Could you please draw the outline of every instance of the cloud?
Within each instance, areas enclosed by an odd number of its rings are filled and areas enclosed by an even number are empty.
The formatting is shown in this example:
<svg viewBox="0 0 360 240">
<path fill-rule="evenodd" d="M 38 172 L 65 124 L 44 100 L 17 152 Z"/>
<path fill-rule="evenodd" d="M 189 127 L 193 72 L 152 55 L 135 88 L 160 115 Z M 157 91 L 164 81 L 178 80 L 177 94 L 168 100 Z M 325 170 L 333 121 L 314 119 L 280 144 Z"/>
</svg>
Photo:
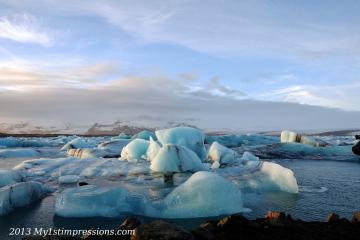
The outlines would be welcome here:
<svg viewBox="0 0 360 240">
<path fill-rule="evenodd" d="M 46 47 L 53 45 L 53 40 L 45 30 L 43 29 L 41 21 L 34 16 L 29 14 L 23 14 L 21 15 L 14 15 L 10 17 L 6 16 L 0 17 L 0 38 L 10 39 L 18 42 L 27 43 L 32 43 L 39 44 Z"/>
<path fill-rule="evenodd" d="M 331 129 L 359 127 L 360 112 L 347 112 L 342 110 L 291 103 L 262 101 L 231 98 L 217 94 L 213 94 L 204 90 L 195 92 L 185 83 L 181 79 L 171 78 L 167 76 L 155 76 L 151 77 L 133 76 L 116 80 L 104 85 L 95 85 L 89 88 L 63 88 L 35 89 L 31 91 L 7 91 L 0 94 L 0 113 L 3 121 L 28 121 L 38 123 L 47 123 L 62 124 L 67 121 L 76 124 L 91 124 L 95 122 L 111 122 L 117 120 L 128 120 L 139 119 L 139 116 L 147 116 L 143 119 L 144 124 L 160 125 L 166 122 L 171 122 L 187 121 L 200 127 L 211 129 L 221 129 L 251 131 L 291 129 Z"/>
<path fill-rule="evenodd" d="M 292 102 L 311 105 L 329 107 L 334 107 L 343 109 L 351 111 L 359 111 L 360 107 L 358 103 L 360 102 L 360 95 L 358 94 L 360 91 L 360 84 L 356 82 L 355 83 L 336 85 L 324 85 L 320 86 L 308 85 L 296 85 L 271 91 L 270 93 L 264 94 L 264 98 L 280 101 Z"/>
</svg>

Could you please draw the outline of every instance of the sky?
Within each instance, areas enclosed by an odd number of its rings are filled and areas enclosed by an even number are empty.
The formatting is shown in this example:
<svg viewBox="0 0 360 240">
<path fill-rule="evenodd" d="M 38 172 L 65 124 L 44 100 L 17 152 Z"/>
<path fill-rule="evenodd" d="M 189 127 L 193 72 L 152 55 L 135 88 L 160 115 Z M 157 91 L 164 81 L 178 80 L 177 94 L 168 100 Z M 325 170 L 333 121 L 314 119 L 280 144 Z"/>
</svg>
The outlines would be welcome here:
<svg viewBox="0 0 360 240">
<path fill-rule="evenodd" d="M 314 0 L 310 1 L 250 0 L 239 1 L 235 0 L 170 0 L 166 1 L 126 0 L 109 1 L 51 0 L 0 0 L 0 122 L 6 123 L 25 122 L 59 125 L 67 123 L 77 124 L 110 123 L 119 120 L 139 121 L 146 125 L 156 125 L 162 122 L 186 122 L 203 128 L 245 130 L 316 129 L 360 128 L 360 1 Z"/>
</svg>

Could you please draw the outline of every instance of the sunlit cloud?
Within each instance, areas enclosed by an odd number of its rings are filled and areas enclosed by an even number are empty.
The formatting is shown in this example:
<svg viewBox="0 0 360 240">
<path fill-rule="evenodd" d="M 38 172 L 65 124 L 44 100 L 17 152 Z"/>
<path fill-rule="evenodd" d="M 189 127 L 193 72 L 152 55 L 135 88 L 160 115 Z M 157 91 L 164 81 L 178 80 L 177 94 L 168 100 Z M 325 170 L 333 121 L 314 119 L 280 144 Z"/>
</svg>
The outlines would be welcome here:
<svg viewBox="0 0 360 240">
<path fill-rule="evenodd" d="M 20 14 L 22 15 L 4 16 L 0 17 L 0 38 L 10 39 L 18 42 L 27 43 L 33 43 L 42 45 L 47 47 L 52 45 L 53 41 L 49 35 L 45 31 L 42 26 L 41 21 L 34 16 L 29 14 Z"/>
</svg>

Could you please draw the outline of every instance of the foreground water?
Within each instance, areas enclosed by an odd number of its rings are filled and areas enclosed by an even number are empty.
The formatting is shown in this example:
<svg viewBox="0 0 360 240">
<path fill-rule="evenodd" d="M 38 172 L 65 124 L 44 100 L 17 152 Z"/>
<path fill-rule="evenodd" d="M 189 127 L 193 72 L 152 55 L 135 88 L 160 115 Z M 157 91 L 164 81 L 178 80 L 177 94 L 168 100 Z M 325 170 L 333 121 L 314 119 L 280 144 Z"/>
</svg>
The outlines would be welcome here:
<svg viewBox="0 0 360 240">
<path fill-rule="evenodd" d="M 342 155 L 329 157 L 329 159 L 321 155 L 317 155 L 317 161 L 313 157 L 301 155 L 298 159 L 292 155 L 292 159 L 275 157 L 266 159 L 265 160 L 276 162 L 292 170 L 295 174 L 300 190 L 299 194 L 291 194 L 279 191 L 255 192 L 257 191 L 244 191 L 243 196 L 244 206 L 251 209 L 252 212 L 243 214 L 251 218 L 262 217 L 269 210 L 274 210 L 285 211 L 291 214 L 296 218 L 300 218 L 306 220 L 323 220 L 330 212 L 334 212 L 344 217 L 350 218 L 354 211 L 359 210 L 360 202 L 358 195 L 360 191 L 360 163 L 355 156 L 351 156 L 346 152 Z M 115 218 L 64 218 L 56 216 L 54 210 L 55 199 L 60 191 L 56 192 L 40 201 L 25 207 L 19 208 L 7 215 L 0 217 L 0 236 L 8 235 L 10 227 L 38 227 L 49 228 L 51 227 L 69 229 L 113 228 L 119 225 L 126 216 Z M 192 228 L 205 220 L 212 218 L 201 218 L 197 219 L 174 219 L 170 220 L 183 225 L 188 228 Z M 23 158 L 5 158 L 0 160 L 0 169 L 10 169 L 25 159 Z M 145 221 L 150 221 L 151 218 L 136 216 Z M 267 153 L 263 153 L 265 157 L 274 156 L 276 155 Z M 254 149 L 254 152 L 259 151 L 259 149 Z M 49 154 L 53 153 L 49 150 Z"/>
</svg>

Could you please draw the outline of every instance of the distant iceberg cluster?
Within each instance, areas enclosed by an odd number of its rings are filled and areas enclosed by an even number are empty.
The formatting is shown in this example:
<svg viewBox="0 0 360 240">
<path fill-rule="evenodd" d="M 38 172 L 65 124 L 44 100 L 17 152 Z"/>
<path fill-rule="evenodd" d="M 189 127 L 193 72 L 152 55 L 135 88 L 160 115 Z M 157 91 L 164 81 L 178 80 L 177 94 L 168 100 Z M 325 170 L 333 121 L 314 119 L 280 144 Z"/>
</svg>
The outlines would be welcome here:
<svg viewBox="0 0 360 240">
<path fill-rule="evenodd" d="M 90 137 L 64 136 L 52 138 L 0 138 L 0 162 L 9 159 L 24 159 L 11 170 L 0 170 L 0 215 L 4 215 L 19 207 L 24 206 L 52 194 L 56 197 L 55 211 L 57 215 L 64 217 L 116 217 L 127 213 L 160 218 L 190 218 L 214 216 L 251 211 L 243 203 L 243 191 L 266 192 L 282 192 L 295 195 L 300 191 L 293 171 L 274 162 L 261 160 L 274 158 L 279 153 L 287 157 L 314 156 L 330 157 L 351 154 L 351 143 L 345 141 L 330 142 L 323 138 L 315 138 L 284 130 L 279 137 L 256 134 L 234 135 L 206 135 L 198 129 L 187 127 L 177 127 L 154 131 L 143 131 L 131 136 L 124 134 L 114 137 Z"/>
</svg>

